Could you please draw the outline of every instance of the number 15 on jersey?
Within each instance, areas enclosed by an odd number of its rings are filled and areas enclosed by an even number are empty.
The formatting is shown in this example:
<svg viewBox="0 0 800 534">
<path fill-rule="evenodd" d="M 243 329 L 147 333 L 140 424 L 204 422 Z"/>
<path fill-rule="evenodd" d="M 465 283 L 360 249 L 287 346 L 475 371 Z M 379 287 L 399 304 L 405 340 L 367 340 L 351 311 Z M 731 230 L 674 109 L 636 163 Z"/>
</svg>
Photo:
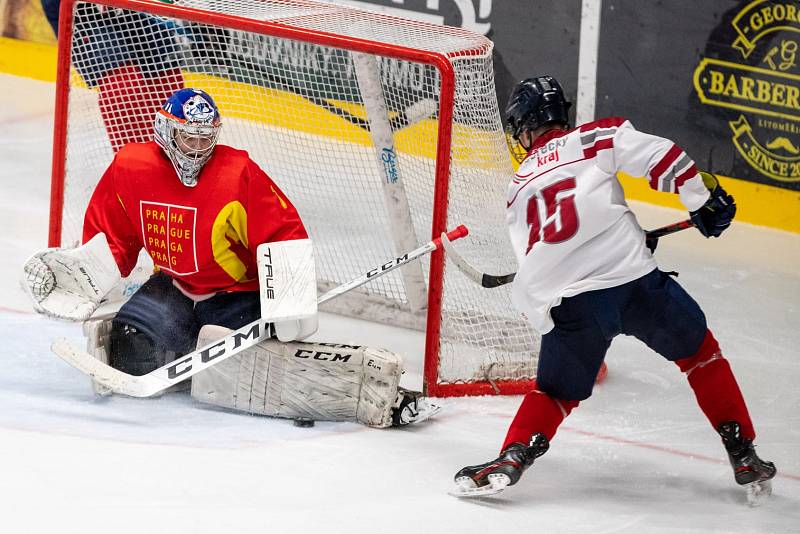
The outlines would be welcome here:
<svg viewBox="0 0 800 534">
<path fill-rule="evenodd" d="M 576 234 L 579 227 L 579 220 L 575 204 L 575 193 L 576 181 L 574 177 L 570 177 L 551 184 L 547 186 L 530 198 L 527 207 L 527 221 L 530 232 L 526 254 L 540 241 L 547 243 L 557 243 L 565 241 L 571 238 Z M 541 216 L 542 212 L 545 216 L 543 223 Z"/>
</svg>

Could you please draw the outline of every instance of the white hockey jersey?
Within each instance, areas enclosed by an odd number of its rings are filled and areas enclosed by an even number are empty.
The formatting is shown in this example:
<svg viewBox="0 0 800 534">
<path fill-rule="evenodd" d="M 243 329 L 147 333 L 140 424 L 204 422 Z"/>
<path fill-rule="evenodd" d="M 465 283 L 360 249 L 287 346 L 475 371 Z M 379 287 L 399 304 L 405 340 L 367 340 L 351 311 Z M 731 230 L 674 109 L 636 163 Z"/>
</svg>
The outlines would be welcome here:
<svg viewBox="0 0 800 534">
<path fill-rule="evenodd" d="M 670 140 L 636 131 L 630 122 L 622 118 L 607 118 L 586 124 L 570 131 L 551 131 L 537 139 L 508 188 L 507 215 L 511 240 L 520 267 L 512 287 L 512 302 L 525 315 L 536 330 L 543 334 L 553 328 L 550 309 L 560 303 L 561 299 L 587 291 L 617 286 L 641 277 L 656 268 L 656 263 L 645 244 L 645 235 L 625 200 L 622 187 L 616 175 L 618 171 L 647 179 L 653 189 L 679 194 L 683 204 L 690 211 L 700 208 L 710 196 L 692 159 Z"/>
</svg>

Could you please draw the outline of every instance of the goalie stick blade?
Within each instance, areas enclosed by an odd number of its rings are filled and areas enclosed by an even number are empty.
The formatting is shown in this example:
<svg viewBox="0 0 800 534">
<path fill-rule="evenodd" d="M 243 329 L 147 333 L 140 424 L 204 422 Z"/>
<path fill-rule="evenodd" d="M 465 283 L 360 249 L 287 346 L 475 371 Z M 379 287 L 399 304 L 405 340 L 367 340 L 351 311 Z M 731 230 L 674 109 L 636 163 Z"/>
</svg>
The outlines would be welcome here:
<svg viewBox="0 0 800 534">
<path fill-rule="evenodd" d="M 51 346 L 51 351 L 73 367 L 87 375 L 98 384 L 116 393 L 134 397 L 149 397 L 162 389 L 160 382 L 148 388 L 147 383 L 142 381 L 141 377 L 132 376 L 117 370 L 99 361 L 90 354 L 75 347 L 64 338 L 57 338 Z M 163 388 L 170 387 L 167 383 Z"/>
<path fill-rule="evenodd" d="M 136 397 L 149 397 L 189 378 L 195 374 L 269 338 L 272 330 L 269 322 L 259 319 L 232 332 L 226 336 L 178 358 L 144 375 L 135 376 L 124 373 L 98 360 L 87 352 L 76 348 L 65 339 L 59 338 L 51 346 L 52 351 L 66 362 L 89 376 L 97 383 L 110 389 L 115 393 Z"/>
</svg>

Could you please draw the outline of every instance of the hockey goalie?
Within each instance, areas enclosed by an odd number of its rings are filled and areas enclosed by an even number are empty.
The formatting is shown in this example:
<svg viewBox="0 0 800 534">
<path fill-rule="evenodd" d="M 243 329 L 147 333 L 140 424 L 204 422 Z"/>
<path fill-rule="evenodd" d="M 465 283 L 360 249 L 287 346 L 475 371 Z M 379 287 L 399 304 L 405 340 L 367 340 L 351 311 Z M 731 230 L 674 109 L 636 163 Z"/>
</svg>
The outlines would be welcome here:
<svg viewBox="0 0 800 534">
<path fill-rule="evenodd" d="M 315 265 L 312 245 L 298 212 L 276 183 L 243 151 L 217 144 L 222 122 L 213 98 L 204 91 L 186 88 L 172 94 L 155 116 L 154 141 L 127 144 L 119 151 L 97 185 L 85 213 L 82 246 L 72 249 L 48 249 L 33 255 L 24 265 L 24 285 L 38 312 L 59 319 L 83 321 L 90 355 L 127 376 L 143 376 L 260 318 L 272 318 L 271 337 L 205 368 L 191 379 L 191 395 L 199 401 L 251 413 L 316 420 L 355 421 L 374 427 L 400 426 L 425 420 L 439 410 L 417 393 L 399 388 L 402 365 L 401 356 L 385 350 L 363 346 L 304 342 L 318 327 Z M 151 257 L 156 271 L 112 316 L 91 317 L 109 292 L 134 269 L 141 249 Z M 104 387 L 96 383 L 95 391 L 104 394 Z"/>
</svg>

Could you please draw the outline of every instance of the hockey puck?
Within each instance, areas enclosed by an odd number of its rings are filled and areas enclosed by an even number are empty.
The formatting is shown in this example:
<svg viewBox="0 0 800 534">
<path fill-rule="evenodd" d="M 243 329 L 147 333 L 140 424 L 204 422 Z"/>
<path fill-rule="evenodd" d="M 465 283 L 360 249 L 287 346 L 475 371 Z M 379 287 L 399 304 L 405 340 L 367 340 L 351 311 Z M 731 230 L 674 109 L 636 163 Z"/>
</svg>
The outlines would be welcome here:
<svg viewBox="0 0 800 534">
<path fill-rule="evenodd" d="M 313 419 L 307 418 L 298 418 L 294 419 L 294 426 L 306 428 L 315 426 L 315 422 Z"/>
</svg>

